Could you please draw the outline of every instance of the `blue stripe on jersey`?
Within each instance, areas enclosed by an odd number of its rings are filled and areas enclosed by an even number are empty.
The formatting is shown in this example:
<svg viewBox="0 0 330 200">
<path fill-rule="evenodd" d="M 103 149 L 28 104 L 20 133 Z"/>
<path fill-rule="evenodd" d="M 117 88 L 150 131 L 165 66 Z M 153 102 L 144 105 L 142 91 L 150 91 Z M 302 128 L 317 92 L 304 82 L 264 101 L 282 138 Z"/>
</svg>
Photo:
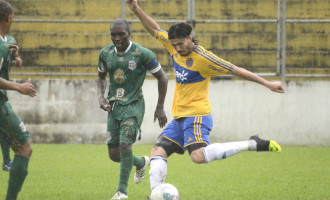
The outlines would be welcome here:
<svg viewBox="0 0 330 200">
<path fill-rule="evenodd" d="M 205 53 L 203 49 L 198 46 L 193 50 L 197 53 L 197 54 L 207 59 L 217 65 L 221 67 L 222 67 L 227 70 L 232 71 L 232 64 L 229 63 L 223 60 L 221 60 L 217 57 L 209 53 Z"/>
<path fill-rule="evenodd" d="M 149 63 L 144 67 L 148 70 L 149 70 L 153 69 L 158 63 L 159 62 L 155 59 Z"/>
<path fill-rule="evenodd" d="M 183 67 L 176 63 L 172 55 L 173 66 L 175 71 L 175 74 L 177 83 L 183 84 L 192 83 L 200 82 L 204 80 L 205 80 L 205 78 L 201 76 L 202 75 L 198 72 L 189 70 L 189 69 Z"/>
</svg>

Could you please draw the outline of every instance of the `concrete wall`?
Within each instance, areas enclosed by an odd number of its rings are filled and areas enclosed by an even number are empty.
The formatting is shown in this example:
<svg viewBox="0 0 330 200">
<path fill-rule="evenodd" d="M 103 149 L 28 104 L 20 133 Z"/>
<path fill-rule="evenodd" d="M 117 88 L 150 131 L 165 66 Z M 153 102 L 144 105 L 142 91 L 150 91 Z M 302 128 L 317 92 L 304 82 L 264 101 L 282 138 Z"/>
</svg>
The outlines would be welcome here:
<svg viewBox="0 0 330 200">
<path fill-rule="evenodd" d="M 52 23 L 42 20 L 74 20 L 78 21 L 89 20 L 111 20 L 121 17 L 121 0 L 82 0 L 76 1 L 54 0 L 9 0 L 15 10 L 15 20 L 40 20 L 44 22 L 30 22 L 22 21 L 13 23 L 9 34 L 16 38 L 20 47 L 20 52 L 26 68 L 20 69 L 14 67 L 13 71 L 34 72 L 30 67 L 37 67 L 47 72 L 51 69 L 58 73 L 63 73 L 69 66 L 73 71 L 78 67 L 82 68 L 72 73 L 89 73 L 90 67 L 97 64 L 98 54 L 101 48 L 111 43 L 108 23 Z M 199 44 L 210 50 L 220 57 L 242 67 L 258 72 L 268 73 L 276 71 L 276 23 L 197 23 L 195 33 Z M 330 27 L 328 23 L 288 23 L 286 27 L 287 38 L 286 43 L 286 65 L 288 69 L 295 67 L 296 73 L 307 73 L 301 69 L 319 70 L 319 73 L 329 74 L 330 61 L 329 56 L 330 36 Z M 277 19 L 277 0 L 251 0 L 247 1 L 237 0 L 197 0 L 195 14 L 196 20 L 220 20 L 269 19 Z M 156 20 L 186 20 L 187 12 L 187 0 L 176 1 L 160 0 L 143 0 L 139 2 L 143 9 Z M 329 13 L 330 5 L 328 0 L 300 0 L 298 1 L 287 1 L 287 10 L 286 14 L 288 19 L 329 19 Z M 132 40 L 154 51 L 165 70 L 172 70 L 170 57 L 159 42 L 154 39 L 148 34 L 140 23 L 132 23 Z M 136 20 L 137 18 L 126 5 L 126 20 Z M 164 30 L 168 30 L 171 24 L 159 23 Z M 93 73 L 97 73 L 95 68 Z"/>
<path fill-rule="evenodd" d="M 211 142 L 219 142 L 245 140 L 252 134 L 258 134 L 263 137 L 272 138 L 284 145 L 313 145 L 330 146 L 330 82 L 291 82 L 286 85 L 286 94 L 280 94 L 274 93 L 259 85 L 246 81 L 212 81 L 210 85 L 210 92 L 214 125 L 211 137 Z M 107 113 L 100 109 L 97 100 L 96 81 L 39 80 L 34 82 L 38 91 L 38 96 L 34 98 L 23 96 L 15 92 L 9 92 L 10 101 L 14 109 L 21 117 L 27 126 L 34 143 L 105 143 L 105 137 Z M 157 123 L 153 123 L 153 114 L 157 99 L 157 82 L 153 80 L 146 80 L 143 87 L 146 104 L 146 112 L 142 128 L 142 140 L 137 143 L 153 143 L 161 131 Z M 170 79 L 165 108 L 168 119 L 172 121 L 171 108 L 174 87 L 174 81 Z"/>
</svg>

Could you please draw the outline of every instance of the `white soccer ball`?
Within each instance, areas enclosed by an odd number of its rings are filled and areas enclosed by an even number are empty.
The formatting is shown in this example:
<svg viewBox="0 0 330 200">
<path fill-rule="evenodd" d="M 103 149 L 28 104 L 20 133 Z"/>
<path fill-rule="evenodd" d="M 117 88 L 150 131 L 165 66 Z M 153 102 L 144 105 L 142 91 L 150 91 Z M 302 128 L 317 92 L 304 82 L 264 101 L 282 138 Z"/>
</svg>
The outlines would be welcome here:
<svg viewBox="0 0 330 200">
<path fill-rule="evenodd" d="M 167 183 L 163 183 L 152 190 L 150 198 L 152 200 L 179 200 L 179 193 L 176 187 L 171 184 Z"/>
</svg>

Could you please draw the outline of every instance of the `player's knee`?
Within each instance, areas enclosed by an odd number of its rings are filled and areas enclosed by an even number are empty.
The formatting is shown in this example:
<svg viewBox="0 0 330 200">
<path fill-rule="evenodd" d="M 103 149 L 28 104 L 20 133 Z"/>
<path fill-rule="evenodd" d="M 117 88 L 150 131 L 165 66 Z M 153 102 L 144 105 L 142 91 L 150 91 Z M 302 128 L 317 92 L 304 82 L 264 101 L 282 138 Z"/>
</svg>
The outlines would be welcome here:
<svg viewBox="0 0 330 200">
<path fill-rule="evenodd" d="M 187 147 L 188 151 L 192 161 L 195 163 L 199 164 L 204 163 L 205 163 L 205 159 L 203 151 L 204 147 L 208 145 L 205 143 L 195 143 L 193 144 L 192 144 L 188 146 Z"/>
<path fill-rule="evenodd" d="M 14 151 L 16 155 L 20 155 L 30 158 L 32 154 L 32 148 L 29 143 L 28 141 L 27 143 L 22 146 L 16 147 L 18 148 L 13 148 Z"/>
<path fill-rule="evenodd" d="M 108 153 L 110 160 L 114 161 L 115 162 L 120 162 L 120 156 L 119 145 L 109 145 L 108 143 Z"/>
<path fill-rule="evenodd" d="M 205 160 L 203 156 L 191 154 L 190 156 L 192 161 L 197 164 L 201 164 L 205 163 Z"/>
<path fill-rule="evenodd" d="M 115 162 L 120 162 L 120 155 L 119 154 L 115 154 L 109 153 L 109 156 L 110 160 L 114 161 Z"/>
<path fill-rule="evenodd" d="M 190 157 L 193 162 L 197 164 L 201 164 L 205 163 L 205 160 L 203 152 L 203 148 L 199 148 L 201 149 L 197 149 L 193 151 L 190 153 Z"/>
<path fill-rule="evenodd" d="M 132 145 L 130 144 L 124 143 L 120 143 L 119 147 L 120 151 L 121 152 L 125 151 L 130 150 L 132 149 Z"/>
<path fill-rule="evenodd" d="M 165 150 L 161 147 L 157 146 L 156 146 L 152 149 L 151 153 L 151 157 L 160 156 L 166 159 L 167 158 L 167 154 Z"/>
</svg>

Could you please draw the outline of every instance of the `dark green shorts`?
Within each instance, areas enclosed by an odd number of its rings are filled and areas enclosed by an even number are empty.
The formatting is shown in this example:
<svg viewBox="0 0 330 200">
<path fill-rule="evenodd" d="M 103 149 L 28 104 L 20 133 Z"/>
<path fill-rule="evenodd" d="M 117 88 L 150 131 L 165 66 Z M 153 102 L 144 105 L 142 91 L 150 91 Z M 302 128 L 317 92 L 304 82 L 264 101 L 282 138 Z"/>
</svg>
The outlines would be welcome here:
<svg viewBox="0 0 330 200">
<path fill-rule="evenodd" d="M 6 103 L 0 103 L 0 139 L 16 146 L 21 146 L 25 144 L 29 139 L 29 134 L 25 126 L 25 125 L 19 117 L 13 110 L 8 102 L 4 102 Z"/>
<path fill-rule="evenodd" d="M 113 108 L 111 112 L 108 113 L 107 132 L 107 145 L 117 145 L 122 142 L 122 143 L 131 144 L 135 143 L 136 139 L 140 140 L 141 136 L 141 131 L 140 129 L 144 115 L 145 110 L 145 106 L 144 99 L 142 99 L 132 103 L 128 105 L 120 105 L 115 102 L 111 103 Z"/>
</svg>

